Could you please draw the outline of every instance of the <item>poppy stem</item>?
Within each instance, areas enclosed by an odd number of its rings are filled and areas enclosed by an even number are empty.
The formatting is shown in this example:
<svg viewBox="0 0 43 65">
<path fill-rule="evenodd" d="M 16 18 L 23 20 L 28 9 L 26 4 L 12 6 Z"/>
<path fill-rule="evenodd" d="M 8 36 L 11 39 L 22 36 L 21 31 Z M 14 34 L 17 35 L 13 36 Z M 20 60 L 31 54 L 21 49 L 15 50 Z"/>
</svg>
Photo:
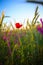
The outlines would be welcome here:
<svg viewBox="0 0 43 65">
<path fill-rule="evenodd" d="M 20 45 L 22 45 L 21 38 L 20 40 L 19 32 L 18 33 L 17 35 L 20 43 Z M 17 30 L 19 31 L 19 29 Z"/>
</svg>

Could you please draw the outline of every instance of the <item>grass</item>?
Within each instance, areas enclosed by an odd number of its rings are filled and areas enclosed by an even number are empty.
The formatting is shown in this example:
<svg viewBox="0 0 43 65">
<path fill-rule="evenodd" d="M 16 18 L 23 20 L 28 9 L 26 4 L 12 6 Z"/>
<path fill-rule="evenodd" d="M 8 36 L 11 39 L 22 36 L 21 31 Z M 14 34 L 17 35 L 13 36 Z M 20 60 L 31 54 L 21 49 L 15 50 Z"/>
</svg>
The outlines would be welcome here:
<svg viewBox="0 0 43 65">
<path fill-rule="evenodd" d="M 37 65 L 38 64 L 38 65 L 43 65 L 43 35 L 40 32 L 38 32 L 38 30 L 37 30 L 37 25 L 36 24 L 37 23 L 37 20 L 38 18 L 37 18 L 39 15 L 37 14 L 38 7 L 36 8 L 36 11 L 35 11 L 36 13 L 33 19 L 31 24 L 29 24 L 28 20 L 27 20 L 27 26 L 26 26 L 26 30 L 24 28 L 19 30 L 19 29 L 16 29 L 16 30 L 13 28 L 13 30 L 11 31 L 9 27 L 7 30 L 2 30 L 2 25 L 3 25 L 3 23 L 0 24 L 0 65 Z M 27 26 L 29 26 L 29 29 L 27 28 Z M 36 14 L 37 14 L 37 15 Z M 38 24 L 39 25 L 39 24 Z M 7 27 L 7 26 L 6 27 Z"/>
</svg>

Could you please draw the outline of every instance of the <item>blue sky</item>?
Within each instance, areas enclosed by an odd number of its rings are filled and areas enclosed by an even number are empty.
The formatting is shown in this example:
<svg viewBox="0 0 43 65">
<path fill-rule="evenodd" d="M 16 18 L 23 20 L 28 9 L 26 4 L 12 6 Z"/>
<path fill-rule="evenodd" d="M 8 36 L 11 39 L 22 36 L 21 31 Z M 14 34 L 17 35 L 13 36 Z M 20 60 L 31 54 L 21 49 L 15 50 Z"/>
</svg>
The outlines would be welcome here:
<svg viewBox="0 0 43 65">
<path fill-rule="evenodd" d="M 28 17 L 30 21 L 31 21 L 34 15 L 34 14 L 37 4 L 27 3 L 26 4 L 25 0 L 0 0 L 0 17 L 3 10 L 4 12 L 5 10 L 5 15 L 12 16 L 9 18 L 5 18 L 3 22 L 8 22 L 8 24 L 11 20 L 13 24 L 14 22 L 15 24 L 15 20 L 17 22 L 21 22 L 23 24 L 25 20 L 26 22 L 26 20 Z M 43 18 L 43 6 L 42 5 L 38 5 L 39 8 L 38 12 L 39 10 L 40 17 L 38 18 Z"/>
</svg>

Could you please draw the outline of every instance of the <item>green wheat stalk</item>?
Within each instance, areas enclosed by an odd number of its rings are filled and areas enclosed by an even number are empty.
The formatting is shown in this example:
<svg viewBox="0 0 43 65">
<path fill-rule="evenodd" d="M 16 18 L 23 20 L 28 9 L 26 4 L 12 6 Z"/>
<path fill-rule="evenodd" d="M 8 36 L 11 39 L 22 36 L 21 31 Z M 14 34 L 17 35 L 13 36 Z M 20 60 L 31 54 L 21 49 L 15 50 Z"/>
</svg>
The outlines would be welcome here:
<svg viewBox="0 0 43 65">
<path fill-rule="evenodd" d="M 39 17 L 38 11 L 38 7 L 37 5 L 35 12 L 32 22 L 32 26 L 36 24 L 37 20 Z"/>
</svg>

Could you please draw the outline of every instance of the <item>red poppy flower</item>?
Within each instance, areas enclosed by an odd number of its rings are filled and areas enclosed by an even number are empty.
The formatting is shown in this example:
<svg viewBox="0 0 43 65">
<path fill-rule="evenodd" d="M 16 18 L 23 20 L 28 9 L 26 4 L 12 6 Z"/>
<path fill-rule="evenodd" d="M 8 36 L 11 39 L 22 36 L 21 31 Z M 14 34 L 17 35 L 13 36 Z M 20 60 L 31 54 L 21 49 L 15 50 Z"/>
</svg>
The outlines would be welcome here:
<svg viewBox="0 0 43 65">
<path fill-rule="evenodd" d="M 18 23 L 15 24 L 16 28 L 18 28 L 22 27 L 22 24 Z"/>
</svg>

